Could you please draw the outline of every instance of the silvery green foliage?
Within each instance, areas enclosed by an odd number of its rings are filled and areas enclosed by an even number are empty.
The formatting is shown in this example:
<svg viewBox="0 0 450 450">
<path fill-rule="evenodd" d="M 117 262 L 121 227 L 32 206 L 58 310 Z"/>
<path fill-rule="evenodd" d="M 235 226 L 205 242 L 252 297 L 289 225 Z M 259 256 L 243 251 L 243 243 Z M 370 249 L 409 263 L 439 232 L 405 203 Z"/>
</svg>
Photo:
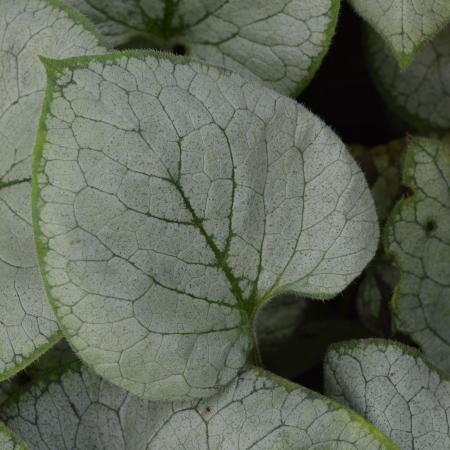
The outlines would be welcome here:
<svg viewBox="0 0 450 450">
<path fill-rule="evenodd" d="M 336 135 L 312 114 L 292 100 L 234 74 L 183 59 L 152 52 L 123 52 L 116 54 L 47 62 L 49 85 L 36 157 L 35 216 L 41 263 L 52 302 L 65 333 L 80 357 L 106 378 L 148 399 L 200 398 L 213 394 L 233 379 L 244 364 L 250 347 L 253 317 L 259 306 L 275 295 L 288 291 L 309 297 L 332 298 L 353 280 L 373 256 L 378 241 L 378 225 L 371 195 L 360 170 Z"/>
<path fill-rule="evenodd" d="M 354 8 L 379 34 L 385 42 L 389 52 L 395 56 L 397 64 L 404 68 L 413 61 L 419 49 L 426 44 L 450 22 L 450 1 L 444 0 L 348 0 Z"/>
<path fill-rule="evenodd" d="M 57 57 L 101 52 L 97 38 L 85 25 L 78 14 L 64 6 L 60 7 L 58 1 L 34 0 L 0 0 L 0 253 L 0 381 L 16 372 L 36 357 L 58 339 L 58 327 L 44 291 L 37 263 L 31 220 L 31 159 L 46 80 L 45 71 L 37 57 L 38 54 Z"/>
<path fill-rule="evenodd" d="M 224 66 L 252 79 L 258 77 L 271 87 L 286 95 L 298 93 L 307 84 L 319 65 L 329 45 L 335 29 L 340 0 L 143 0 L 66 0 L 89 17 L 113 46 L 126 43 L 133 35 L 145 35 L 156 47 L 170 49 L 175 42 L 185 44 L 190 56 L 202 59 L 209 63 Z"/>
<path fill-rule="evenodd" d="M 409 143 L 403 174 L 403 184 L 410 187 L 413 192 L 411 197 L 401 200 L 394 209 L 385 228 L 385 247 L 394 257 L 402 276 L 392 299 L 392 309 L 394 324 L 399 330 L 410 335 L 415 342 L 419 343 L 426 356 L 432 363 L 446 371 L 450 371 L 450 309 L 448 300 L 450 293 L 450 236 L 449 232 L 450 214 L 450 138 L 440 141 L 435 139 L 419 138 L 412 138 Z"/>
<path fill-rule="evenodd" d="M 17 439 L 17 437 L 12 434 L 10 430 L 5 427 L 3 423 L 0 422 L 0 450 L 27 450 L 25 446 Z"/>
<path fill-rule="evenodd" d="M 448 26 L 418 52 L 417 56 L 410 66 L 401 71 L 387 47 L 376 33 L 369 31 L 367 48 L 369 63 L 376 85 L 390 106 L 407 122 L 417 129 L 422 130 L 435 129 L 439 130 L 450 129 L 450 26 Z"/>
<path fill-rule="evenodd" d="M 369 450 L 397 448 L 384 435 L 353 412 L 309 390 L 277 378 L 260 369 L 248 369 L 232 382 L 224 392 L 209 399 L 192 402 L 151 402 L 140 398 L 102 379 L 85 367 L 72 366 L 31 386 L 16 399 L 5 406 L 2 414 L 8 426 L 34 450 L 69 450 L 82 449 L 113 450 L 236 450 L 252 448 L 256 450 L 315 449 Z"/>
<path fill-rule="evenodd" d="M 356 410 L 383 432 L 403 450 L 447 450 L 450 446 L 450 425 L 448 413 L 450 406 L 450 382 L 448 377 L 429 366 L 418 352 L 393 341 L 373 340 L 362 340 L 334 344 L 329 350 L 325 363 L 325 391 L 334 399 Z"/>
</svg>

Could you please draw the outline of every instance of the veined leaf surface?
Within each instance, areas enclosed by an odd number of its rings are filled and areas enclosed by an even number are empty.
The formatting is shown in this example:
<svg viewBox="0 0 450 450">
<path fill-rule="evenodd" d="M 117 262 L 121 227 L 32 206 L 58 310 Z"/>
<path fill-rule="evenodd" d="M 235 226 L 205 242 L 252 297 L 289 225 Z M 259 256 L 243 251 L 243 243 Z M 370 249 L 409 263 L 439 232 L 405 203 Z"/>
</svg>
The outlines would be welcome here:
<svg viewBox="0 0 450 450">
<path fill-rule="evenodd" d="M 294 101 L 267 88 L 217 68 L 153 52 L 132 52 L 47 62 L 49 83 L 36 154 L 34 178 L 34 218 L 41 249 L 40 258 L 52 302 L 64 332 L 80 357 L 104 377 L 148 399 L 207 397 L 230 382 L 244 365 L 251 345 L 251 328 L 256 310 L 270 298 L 285 291 L 316 298 L 332 298 L 359 274 L 375 252 L 379 233 L 373 202 L 363 175 L 337 136 L 316 117 Z"/>
<path fill-rule="evenodd" d="M 89 449 L 108 450 L 242 450 L 251 448 L 255 450 L 284 450 L 291 447 L 300 450 L 320 449 L 333 450 L 397 450 L 395 446 L 381 433 L 355 413 L 314 392 L 288 382 L 260 369 L 248 368 L 227 387 L 225 391 L 209 399 L 192 402 L 153 402 L 142 399 L 102 379 L 86 367 L 73 366 L 60 371 L 31 386 L 18 397 L 7 404 L 2 413 L 9 427 L 35 450 Z"/>
<path fill-rule="evenodd" d="M 419 344 L 427 357 L 434 365 L 450 372 L 450 305 L 448 300 L 450 293 L 450 235 L 449 231 L 450 215 L 450 138 L 442 140 L 423 138 L 412 138 L 409 143 L 403 171 L 403 183 L 410 188 L 413 194 L 396 205 L 388 220 L 385 230 L 385 249 L 394 256 L 401 275 L 400 281 L 395 290 L 392 302 L 392 310 L 394 323 L 398 330 L 410 335 L 413 340 Z"/>
<path fill-rule="evenodd" d="M 360 15 L 376 30 L 386 43 L 391 53 L 395 56 L 397 63 L 401 68 L 405 68 L 414 60 L 416 53 L 450 22 L 450 2 L 442 0 L 349 0 L 351 4 Z"/>
<path fill-rule="evenodd" d="M 369 65 L 376 85 L 388 104 L 396 114 L 412 127 L 422 132 L 428 132 L 432 130 L 450 130 L 450 24 L 430 42 L 419 51 L 416 58 L 409 67 L 401 71 L 386 46 L 376 33 L 369 30 L 367 48 Z"/>
<path fill-rule="evenodd" d="M 325 363 L 325 391 L 333 398 L 357 411 L 384 433 L 403 450 L 447 450 L 450 446 L 450 424 L 448 414 L 450 406 L 450 381 L 449 377 L 429 366 L 419 352 L 393 341 L 377 340 L 361 340 L 335 344 L 330 348 Z"/>
</svg>

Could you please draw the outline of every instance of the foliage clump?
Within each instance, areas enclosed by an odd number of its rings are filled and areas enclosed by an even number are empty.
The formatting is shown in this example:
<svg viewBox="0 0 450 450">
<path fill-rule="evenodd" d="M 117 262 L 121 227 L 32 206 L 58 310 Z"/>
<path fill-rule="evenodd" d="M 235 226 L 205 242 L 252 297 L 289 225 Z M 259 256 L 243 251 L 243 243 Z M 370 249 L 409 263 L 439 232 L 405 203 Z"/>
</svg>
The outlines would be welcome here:
<svg viewBox="0 0 450 450">
<path fill-rule="evenodd" d="M 349 1 L 355 12 L 337 0 L 276 0 L 269 2 L 238 0 L 0 0 L 0 393 L 0 449 L 123 449 L 129 450 L 186 449 L 448 449 L 450 445 L 450 348 L 448 295 L 450 275 L 450 115 L 450 3 L 426 0 L 419 6 L 412 0 Z M 354 58 L 368 88 L 387 107 L 372 118 L 385 124 L 386 140 L 370 135 L 362 142 L 340 137 L 341 131 L 331 122 L 333 129 L 308 109 L 308 100 L 320 95 L 332 73 L 327 57 L 318 77 L 314 77 L 328 50 L 339 46 L 339 24 L 357 13 L 366 64 Z M 326 106 L 346 114 L 346 105 L 330 102 Z M 341 57 L 352 52 L 347 42 Z"/>
</svg>

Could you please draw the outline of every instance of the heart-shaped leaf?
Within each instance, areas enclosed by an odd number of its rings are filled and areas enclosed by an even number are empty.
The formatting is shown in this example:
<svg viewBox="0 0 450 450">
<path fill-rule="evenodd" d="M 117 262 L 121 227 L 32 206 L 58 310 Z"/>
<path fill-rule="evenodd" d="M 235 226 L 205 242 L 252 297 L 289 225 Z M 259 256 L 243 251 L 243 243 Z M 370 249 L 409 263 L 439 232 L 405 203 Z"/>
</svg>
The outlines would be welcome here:
<svg viewBox="0 0 450 450">
<path fill-rule="evenodd" d="M 269 299 L 284 292 L 319 298 L 332 298 L 359 274 L 374 253 L 379 233 L 372 199 L 362 173 L 334 133 L 303 107 L 263 86 L 217 68 L 153 52 L 132 52 L 48 62 L 49 84 L 36 153 L 34 192 L 35 223 L 41 248 L 40 259 L 58 319 L 77 354 L 104 377 L 148 399 L 202 398 L 229 384 L 244 364 L 251 344 L 251 327 L 256 310 Z"/>
<path fill-rule="evenodd" d="M 450 406 L 450 381 L 449 377 L 428 365 L 418 352 L 394 341 L 374 340 L 350 341 L 333 345 L 328 352 L 325 363 L 325 385 L 327 394 L 336 400 L 356 410 L 383 432 L 403 450 L 447 450 L 450 446 L 450 423 L 448 413 Z"/>
<path fill-rule="evenodd" d="M 300 450 L 321 449 L 352 449 L 356 450 L 397 449 L 383 434 L 355 413 L 314 392 L 274 376 L 260 369 L 248 369 L 230 384 L 224 392 L 206 400 L 173 403 L 151 402 L 140 398 L 102 379 L 84 366 L 72 366 L 33 384 L 17 398 L 12 400 L 4 407 L 2 414 L 10 428 L 35 450 L 86 449 L 111 450 L 205 450 L 210 449 L 233 450 L 249 449 L 262 450 L 281 450 L 292 448 Z"/>
<path fill-rule="evenodd" d="M 418 50 L 426 44 L 450 22 L 450 1 L 444 0 L 349 0 L 351 4 L 360 15 L 381 35 L 387 46 L 396 59 L 401 68 L 408 66 L 414 59 Z"/>
<path fill-rule="evenodd" d="M 296 95 L 305 87 L 316 71 L 329 46 L 335 30 L 339 8 L 339 0 L 165 0 L 66 0 L 89 17 L 113 46 L 126 43 L 133 36 L 142 36 L 149 41 L 148 46 L 169 50 L 183 44 L 189 55 L 204 60 L 209 63 L 224 66 L 251 79 L 258 77 L 271 87 L 286 95 Z"/>
<path fill-rule="evenodd" d="M 413 194 L 399 202 L 394 209 L 385 228 L 385 249 L 393 255 L 402 276 L 393 296 L 391 307 L 394 323 L 398 330 L 410 335 L 415 342 L 419 343 L 427 358 L 438 367 L 450 372 L 450 305 L 448 301 L 450 293 L 450 236 L 449 232 L 450 214 L 450 138 L 440 141 L 435 139 L 413 138 L 409 143 L 403 171 L 403 184 L 409 187 Z"/>
<path fill-rule="evenodd" d="M 31 220 L 31 156 L 34 145 L 46 80 L 45 71 L 36 55 L 43 54 L 52 57 L 60 57 L 100 52 L 101 48 L 93 27 L 75 11 L 54 0 L 1 0 L 0 5 L 0 211 L 0 381 L 12 375 L 31 362 L 60 338 L 57 324 L 43 288 L 36 257 Z"/>
<path fill-rule="evenodd" d="M 419 131 L 438 130 L 450 129 L 450 26 L 446 26 L 434 39 L 418 52 L 417 57 L 411 65 L 404 70 L 400 70 L 394 58 L 390 53 L 387 47 L 375 32 L 368 30 L 367 47 L 369 65 L 376 85 L 390 107 L 399 116 L 407 123 Z M 449 6 L 450 2 L 446 2 Z"/>
</svg>

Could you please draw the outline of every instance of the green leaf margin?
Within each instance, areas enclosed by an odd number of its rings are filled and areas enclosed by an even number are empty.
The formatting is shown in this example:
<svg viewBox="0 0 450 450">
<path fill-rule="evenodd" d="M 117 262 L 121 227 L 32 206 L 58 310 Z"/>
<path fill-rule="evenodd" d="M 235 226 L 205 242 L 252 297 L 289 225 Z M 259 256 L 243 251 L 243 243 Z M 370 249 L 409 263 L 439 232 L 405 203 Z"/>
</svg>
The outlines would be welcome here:
<svg viewBox="0 0 450 450">
<path fill-rule="evenodd" d="M 330 22 L 324 34 L 323 47 L 321 51 L 313 60 L 313 62 L 310 67 L 307 74 L 300 83 L 298 83 L 296 87 L 289 96 L 295 98 L 299 96 L 312 80 L 320 67 L 332 44 L 332 41 L 335 35 L 339 17 L 341 11 L 340 4 L 341 0 L 334 0 L 329 11 Z"/>
</svg>

